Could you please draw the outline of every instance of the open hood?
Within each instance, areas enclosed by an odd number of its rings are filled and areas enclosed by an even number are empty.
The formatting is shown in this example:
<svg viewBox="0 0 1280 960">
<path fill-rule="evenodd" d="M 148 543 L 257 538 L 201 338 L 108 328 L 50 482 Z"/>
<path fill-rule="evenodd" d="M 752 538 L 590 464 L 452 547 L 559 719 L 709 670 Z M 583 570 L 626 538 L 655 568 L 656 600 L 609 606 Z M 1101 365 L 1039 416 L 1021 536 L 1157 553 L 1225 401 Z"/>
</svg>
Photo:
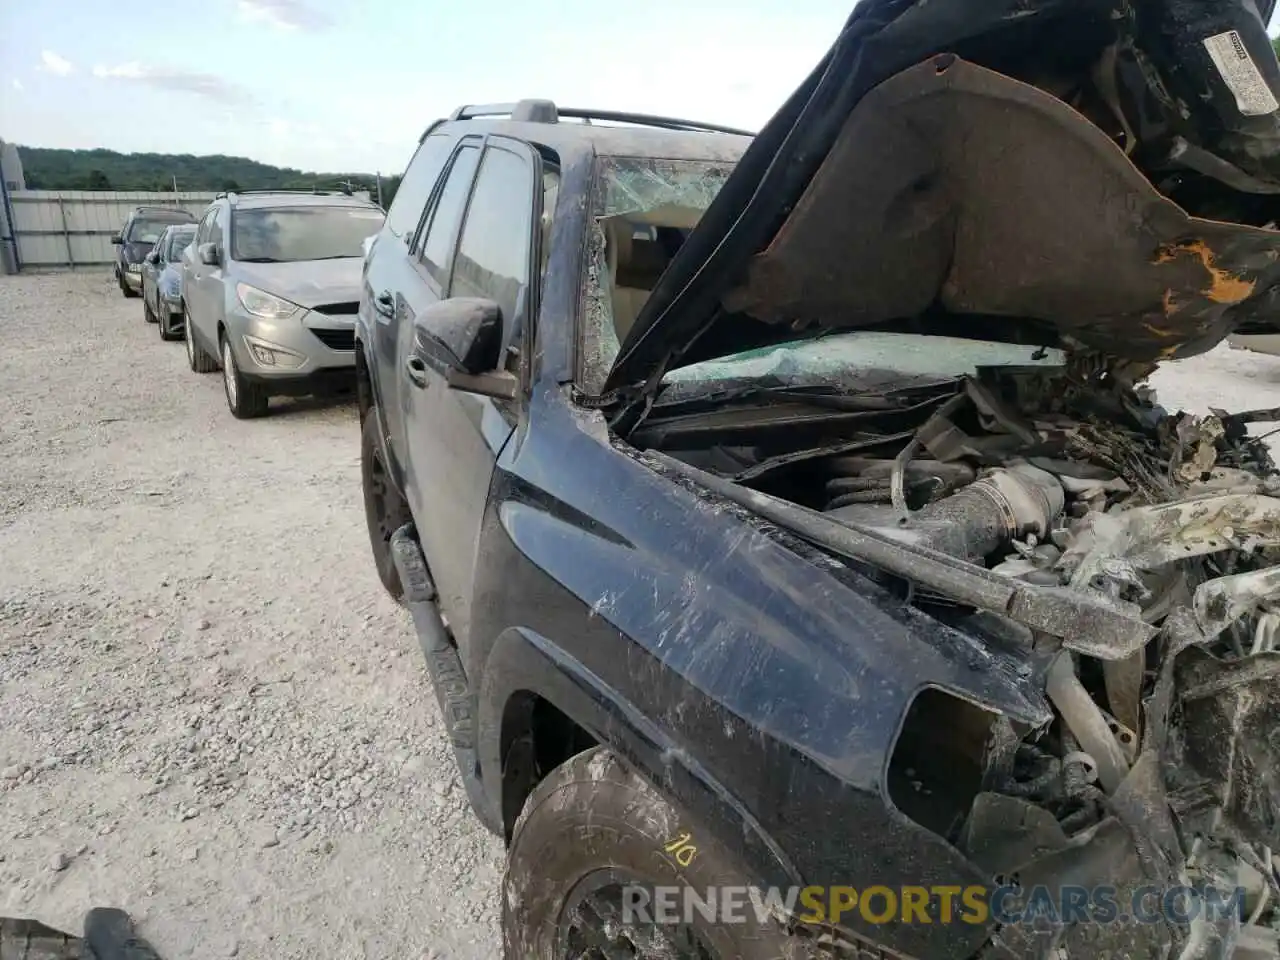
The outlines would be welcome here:
<svg viewBox="0 0 1280 960">
<path fill-rule="evenodd" d="M 968 0 L 862 0 L 828 56 L 759 134 L 655 287 L 618 353 L 606 390 L 655 383 L 671 367 L 839 329 L 894 329 L 1076 348 L 1140 364 L 1205 352 L 1242 321 L 1272 315 L 1280 292 L 1280 233 L 1271 228 L 1280 213 L 1280 70 L 1253 0 L 1153 3 L 1138 20 L 1127 6 L 1063 0 L 992 4 Z"/>
</svg>

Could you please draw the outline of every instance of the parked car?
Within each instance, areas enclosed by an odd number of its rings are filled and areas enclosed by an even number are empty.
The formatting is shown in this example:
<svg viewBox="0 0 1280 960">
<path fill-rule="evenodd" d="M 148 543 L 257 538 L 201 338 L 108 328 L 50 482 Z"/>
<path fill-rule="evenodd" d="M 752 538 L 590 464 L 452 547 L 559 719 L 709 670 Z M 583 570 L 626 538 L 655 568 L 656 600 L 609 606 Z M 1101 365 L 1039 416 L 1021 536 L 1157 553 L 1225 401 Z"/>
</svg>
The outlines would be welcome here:
<svg viewBox="0 0 1280 960">
<path fill-rule="evenodd" d="M 354 320 L 358 305 L 364 239 L 380 230 L 386 215 L 375 203 L 348 195 L 281 191 L 247 191 L 219 195 L 200 221 L 193 242 L 182 254 L 184 328 L 190 369 L 199 373 L 222 370 L 227 404 L 233 416 L 243 419 L 265 415 L 271 396 L 325 395 L 354 391 Z"/>
<path fill-rule="evenodd" d="M 162 340 L 176 340 L 182 338 L 181 254 L 184 249 L 193 241 L 196 230 L 195 224 L 180 224 L 167 227 L 144 259 L 141 274 L 145 321 L 158 324 L 160 336 Z"/>
<path fill-rule="evenodd" d="M 137 206 L 131 210 L 119 234 L 112 237 L 112 242 L 117 249 L 113 266 L 113 277 L 126 298 L 141 296 L 142 286 L 141 272 L 145 258 L 166 228 L 173 224 L 195 224 L 197 217 L 189 211 L 179 207 L 167 206 Z"/>
<path fill-rule="evenodd" d="M 1149 72 L 1123 73 L 1145 96 L 1076 97 L 1120 46 L 1162 65 L 1195 6 L 1179 5 L 1177 24 L 1111 19 L 1071 3 L 1023 3 L 1016 16 L 959 0 L 862 0 L 831 53 L 755 139 L 689 121 L 558 109 L 546 100 L 461 109 L 426 130 L 367 260 L 356 333 L 364 506 L 381 584 L 411 612 L 473 810 L 508 846 L 501 910 L 506 957 L 784 958 L 1273 957 L 1280 689 L 1277 466 L 1241 416 L 1169 414 L 1134 388 L 1160 359 L 1207 351 L 1241 318 L 1266 310 L 1280 284 L 1280 234 L 1208 215 L 1234 209 L 1244 224 L 1265 222 L 1270 194 L 1203 178 L 1175 205 L 1112 139 L 1155 130 Z M 1150 906 L 1196 884 L 1238 897 L 1217 913 Z M 1135 923 L 1060 910 L 1102 890 Z M 1041 888 L 1055 907 L 1044 930 L 1017 910 Z M 1257 57 L 1270 48 L 1253 5 L 1242 22 Z M 996 60 L 1013 77 L 938 49 Z M 1164 164 L 1168 151 L 1134 149 L 1143 163 Z M 1209 132 L 1197 150 L 1231 152 Z M 771 897 L 752 909 L 744 886 Z"/>
</svg>

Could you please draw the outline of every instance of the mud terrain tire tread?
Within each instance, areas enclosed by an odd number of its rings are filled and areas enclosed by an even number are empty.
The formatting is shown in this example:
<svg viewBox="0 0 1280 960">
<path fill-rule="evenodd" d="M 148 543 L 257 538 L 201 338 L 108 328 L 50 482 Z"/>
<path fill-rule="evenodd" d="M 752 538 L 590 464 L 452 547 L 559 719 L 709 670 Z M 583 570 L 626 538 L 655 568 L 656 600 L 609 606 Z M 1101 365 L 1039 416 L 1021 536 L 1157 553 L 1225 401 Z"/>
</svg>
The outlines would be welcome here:
<svg viewBox="0 0 1280 960">
<path fill-rule="evenodd" d="M 563 902 L 580 879 L 597 870 L 617 867 L 636 881 L 649 884 L 686 885 L 703 892 L 708 887 L 741 886 L 752 882 L 738 860 L 642 777 L 630 771 L 609 749 L 597 747 L 575 756 L 554 770 L 532 791 L 514 828 L 502 889 L 502 931 L 506 956 L 537 960 L 557 960 L 558 923 Z M 789 940 L 772 920 L 761 925 L 749 908 L 743 924 L 699 924 L 698 933 L 722 960 L 784 960 L 799 955 L 796 940 Z M 679 864 L 663 849 L 682 832 L 696 836 L 696 856 L 686 865 Z"/>
</svg>

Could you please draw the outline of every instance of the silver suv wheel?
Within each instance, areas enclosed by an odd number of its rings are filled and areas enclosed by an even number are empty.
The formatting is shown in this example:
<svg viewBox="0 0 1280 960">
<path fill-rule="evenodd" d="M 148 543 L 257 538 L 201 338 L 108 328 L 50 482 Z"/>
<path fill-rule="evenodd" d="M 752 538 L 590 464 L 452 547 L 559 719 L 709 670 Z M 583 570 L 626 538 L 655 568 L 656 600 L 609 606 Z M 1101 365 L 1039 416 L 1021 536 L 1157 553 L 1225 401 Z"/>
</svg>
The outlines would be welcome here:
<svg viewBox="0 0 1280 960">
<path fill-rule="evenodd" d="M 229 341 L 224 340 L 223 347 L 222 363 L 224 384 L 229 404 L 233 411 L 238 407 L 238 397 L 233 355 Z"/>
</svg>

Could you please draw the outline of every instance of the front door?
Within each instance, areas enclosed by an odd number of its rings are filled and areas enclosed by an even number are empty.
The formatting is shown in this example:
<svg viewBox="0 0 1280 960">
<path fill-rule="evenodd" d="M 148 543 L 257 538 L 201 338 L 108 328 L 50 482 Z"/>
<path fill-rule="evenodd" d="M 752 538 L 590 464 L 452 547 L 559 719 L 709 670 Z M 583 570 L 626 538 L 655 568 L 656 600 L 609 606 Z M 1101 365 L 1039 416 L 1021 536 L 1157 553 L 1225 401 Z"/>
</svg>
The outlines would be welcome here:
<svg viewBox="0 0 1280 960">
<path fill-rule="evenodd" d="M 226 238 L 228 233 L 224 221 L 229 215 L 229 210 L 220 206 L 213 209 L 205 242 L 215 245 L 220 259 L 218 264 L 204 264 L 200 262 L 198 249 L 196 259 L 199 271 L 196 287 L 198 309 L 193 318 L 199 337 L 212 356 L 221 358 L 217 336 L 218 324 L 222 319 L 225 308 L 224 291 L 225 264 L 230 252 L 227 247 Z"/>
<path fill-rule="evenodd" d="M 184 253 L 183 284 L 183 298 L 193 336 L 197 328 L 196 320 L 205 310 L 201 300 L 202 289 L 201 284 L 202 274 L 211 268 L 201 262 L 198 248 L 208 240 L 212 223 L 217 211 L 217 207 L 212 207 L 207 210 L 198 224 L 196 234 L 191 245 Z"/>
<path fill-rule="evenodd" d="M 450 387 L 432 370 L 410 372 L 407 362 L 444 301 L 453 296 L 482 297 L 495 301 L 502 311 L 505 344 L 513 344 L 528 308 L 534 228 L 541 205 L 541 161 L 526 144 L 498 137 L 465 139 L 455 153 L 446 178 L 433 203 L 415 263 L 419 282 L 406 300 L 398 347 L 407 426 L 409 490 L 415 521 L 440 596 L 442 608 L 460 644 L 468 641 L 476 549 L 496 459 L 515 427 L 515 406 Z"/>
<path fill-rule="evenodd" d="M 385 223 L 367 259 L 364 279 L 365 295 L 362 299 L 364 329 L 369 331 L 372 362 L 378 370 L 390 372 L 390 379 L 383 385 L 388 395 L 378 397 L 386 433 L 391 439 L 390 450 L 406 450 L 402 412 L 399 405 L 396 355 L 397 327 L 395 323 L 398 302 L 404 303 L 404 292 L 413 289 L 417 282 L 416 270 L 412 265 L 415 242 L 456 138 L 450 134 L 438 133 L 427 137 L 414 155 L 397 190 Z M 404 464 L 396 463 L 398 471 Z"/>
</svg>

